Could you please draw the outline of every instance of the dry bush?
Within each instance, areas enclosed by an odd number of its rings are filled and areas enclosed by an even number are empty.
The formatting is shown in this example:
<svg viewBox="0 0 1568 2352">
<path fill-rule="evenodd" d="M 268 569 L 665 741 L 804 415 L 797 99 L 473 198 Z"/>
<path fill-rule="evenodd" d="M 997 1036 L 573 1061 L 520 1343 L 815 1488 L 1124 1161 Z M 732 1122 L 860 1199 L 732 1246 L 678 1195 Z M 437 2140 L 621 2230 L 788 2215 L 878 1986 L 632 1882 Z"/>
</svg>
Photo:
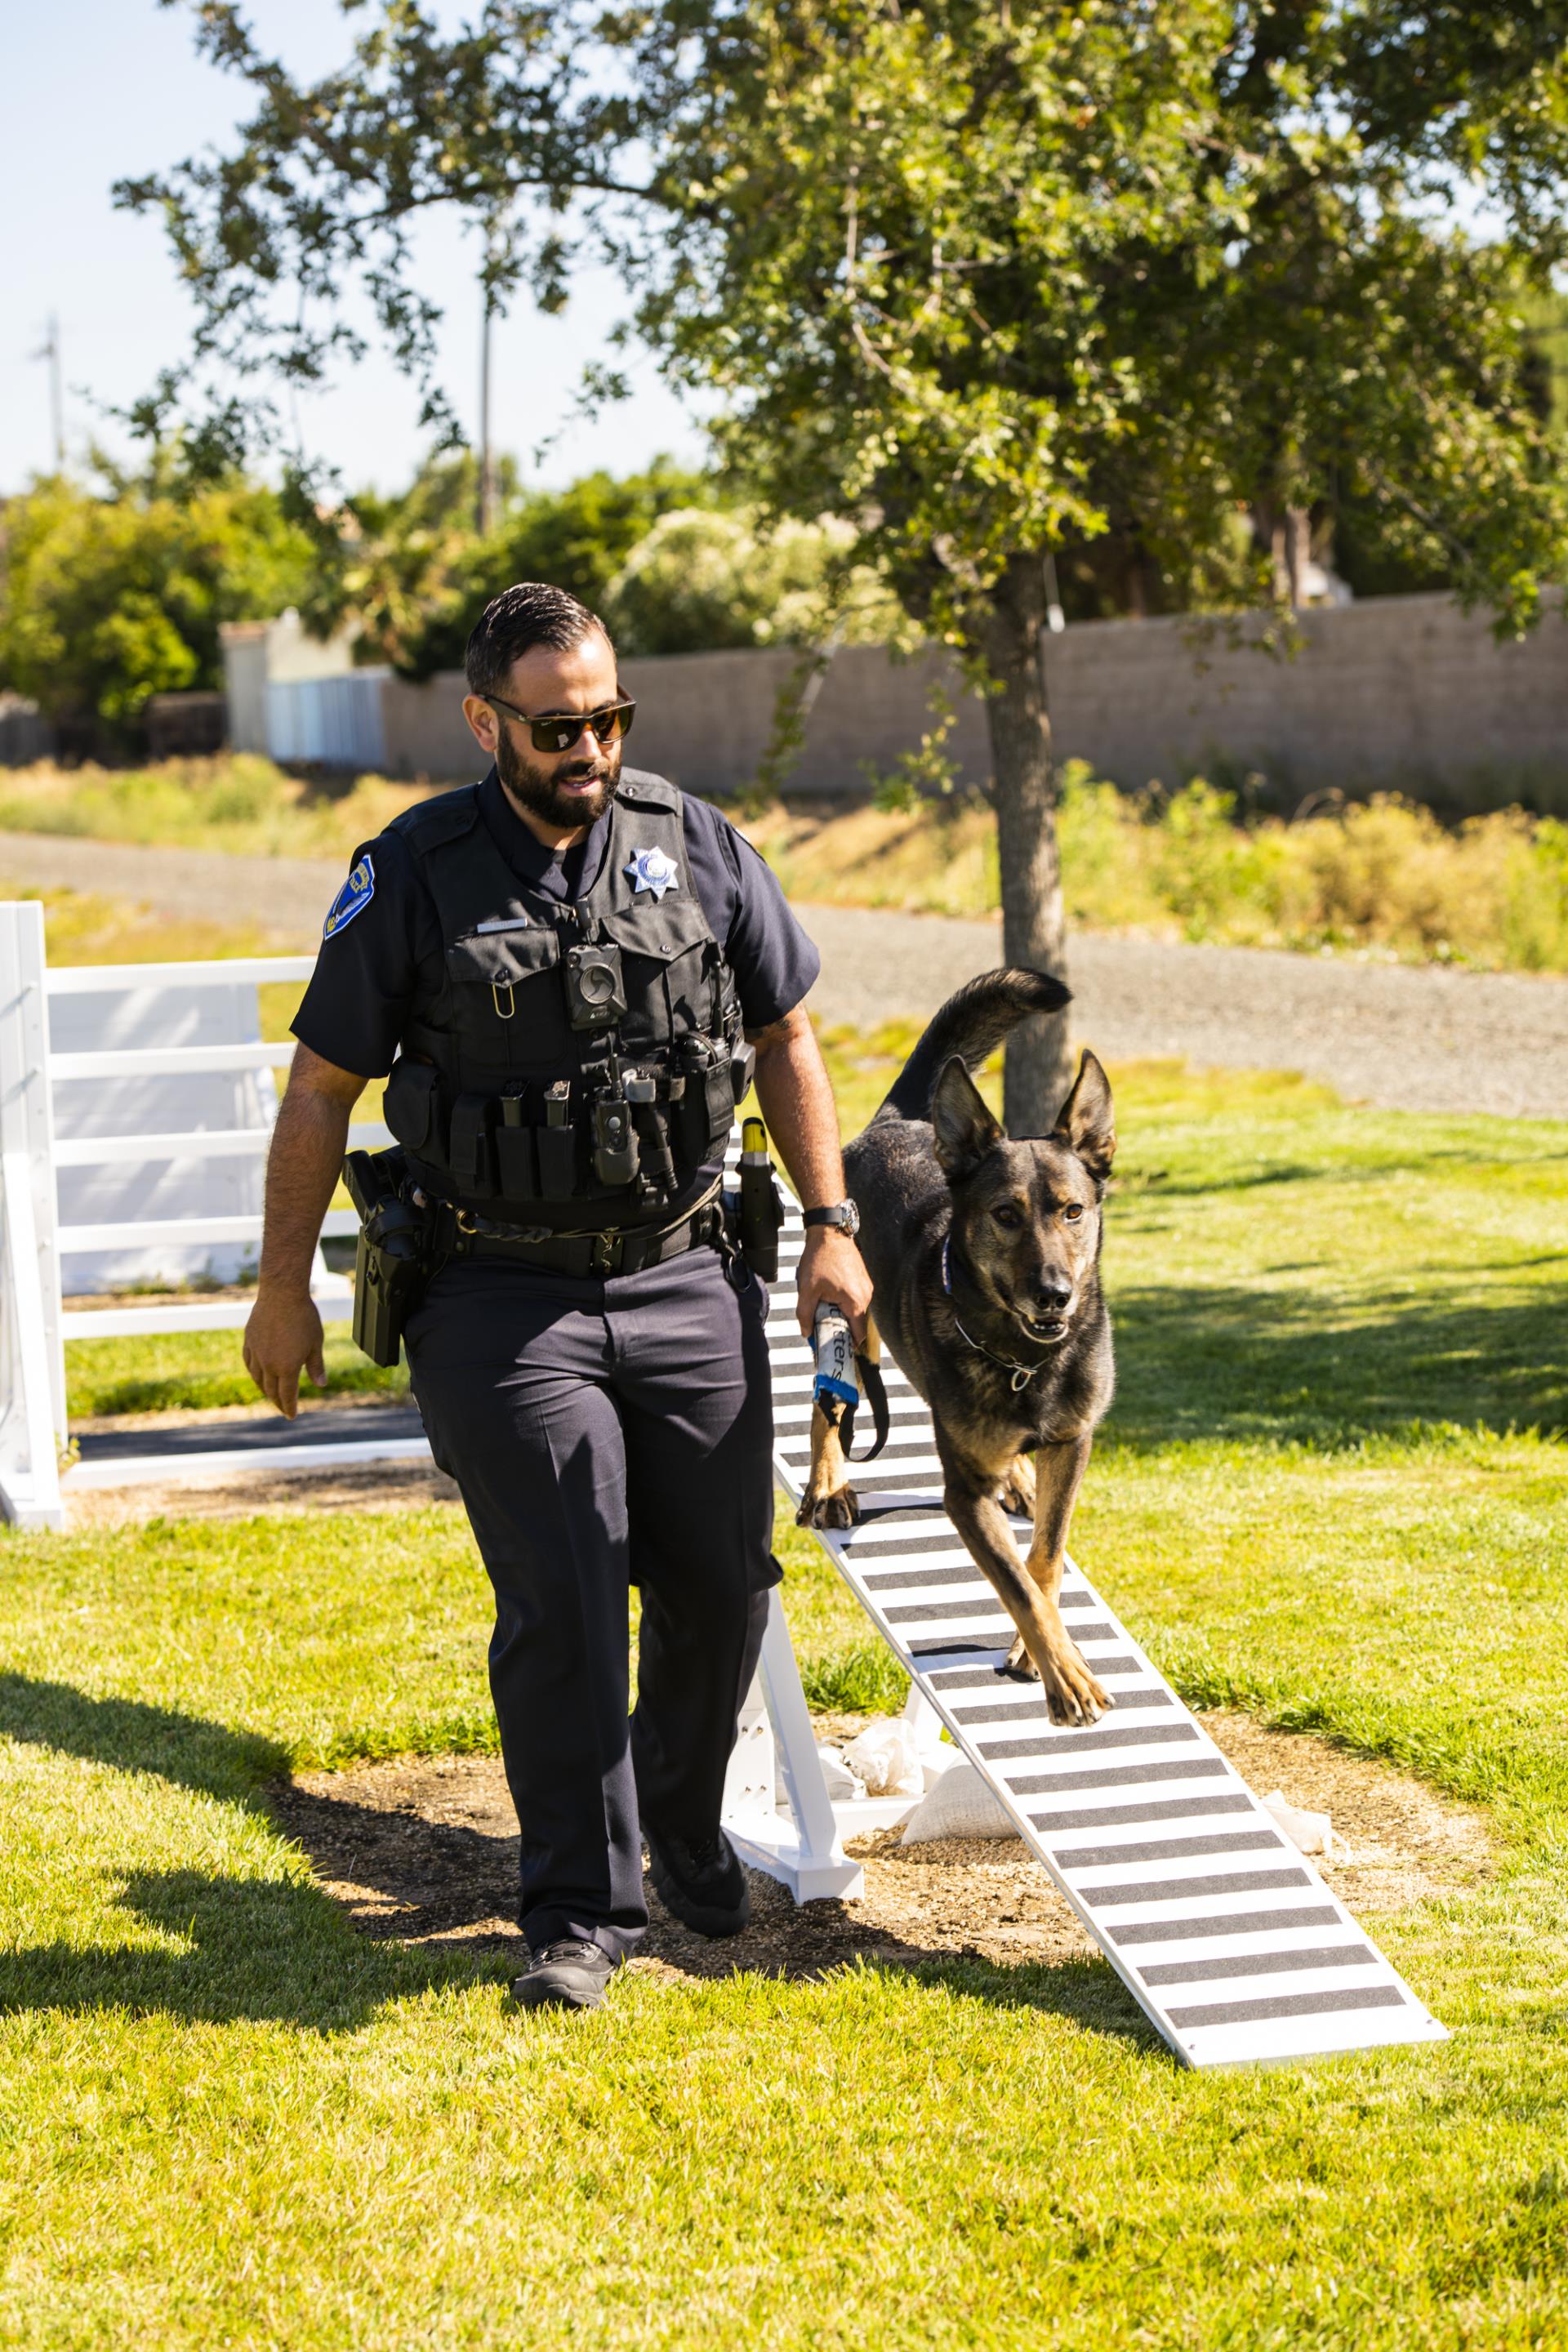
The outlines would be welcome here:
<svg viewBox="0 0 1568 2352">
<path fill-rule="evenodd" d="M 1292 852 L 1282 872 L 1278 927 L 1291 943 L 1375 946 L 1406 956 L 1545 970 L 1568 969 L 1568 829 L 1552 820 L 1534 821 L 1518 808 L 1469 819 L 1456 832 L 1444 828 L 1429 811 L 1388 795 L 1333 816 L 1314 818 L 1286 835 Z"/>
<path fill-rule="evenodd" d="M 1568 971 L 1568 825 L 1511 808 L 1447 829 L 1428 810 L 1389 794 L 1298 823 L 1237 823 L 1235 798 L 1198 778 L 1177 792 L 1127 794 L 1076 761 L 1064 768 L 1058 820 L 1068 918 L 1080 928 L 1135 931 L 1215 943 L 1370 951 L 1415 961 L 1454 961 L 1497 968 Z M 793 898 L 973 917 L 994 914 L 1000 904 L 994 821 L 981 800 L 927 802 L 910 810 L 770 808 L 745 825 Z"/>
<path fill-rule="evenodd" d="M 342 856 L 430 788 L 364 774 L 353 782 L 308 780 L 290 774 L 259 755 L 226 753 L 205 759 L 175 760 L 122 772 L 89 764 L 68 769 L 47 762 L 0 773 L 0 830 L 217 849 L 253 855 Z"/>
</svg>

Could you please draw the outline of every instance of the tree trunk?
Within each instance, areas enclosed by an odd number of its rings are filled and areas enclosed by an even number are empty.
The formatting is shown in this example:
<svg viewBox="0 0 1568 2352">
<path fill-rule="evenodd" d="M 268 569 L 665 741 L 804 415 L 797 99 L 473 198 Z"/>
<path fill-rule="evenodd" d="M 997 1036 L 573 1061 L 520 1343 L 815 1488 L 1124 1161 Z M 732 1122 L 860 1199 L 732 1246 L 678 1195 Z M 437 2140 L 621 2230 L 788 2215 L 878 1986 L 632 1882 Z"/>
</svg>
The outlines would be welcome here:
<svg viewBox="0 0 1568 2352">
<path fill-rule="evenodd" d="M 1268 551 L 1273 577 L 1273 589 L 1277 602 L 1296 611 L 1305 604 L 1305 571 L 1311 555 L 1311 520 L 1310 509 L 1298 507 L 1277 509 L 1269 501 L 1256 502 L 1250 513 L 1256 539 Z"/>
<path fill-rule="evenodd" d="M 1045 609 L 1043 569 L 1038 557 L 1014 557 L 996 586 L 984 649 L 994 688 L 987 702 L 1000 864 L 1004 961 L 1067 978 L 1066 931 L 1056 826 L 1056 798 L 1042 635 Z M 1004 1117 L 1009 1133 L 1021 1136 L 1048 1133 L 1072 1081 L 1069 1013 L 1033 1019 L 1013 1033 L 1005 1053 Z"/>
<path fill-rule="evenodd" d="M 1289 599 L 1292 610 L 1301 609 L 1306 602 L 1306 568 L 1310 557 L 1310 517 L 1308 509 L 1298 507 L 1287 509 L 1284 530 L 1284 560 Z"/>
</svg>

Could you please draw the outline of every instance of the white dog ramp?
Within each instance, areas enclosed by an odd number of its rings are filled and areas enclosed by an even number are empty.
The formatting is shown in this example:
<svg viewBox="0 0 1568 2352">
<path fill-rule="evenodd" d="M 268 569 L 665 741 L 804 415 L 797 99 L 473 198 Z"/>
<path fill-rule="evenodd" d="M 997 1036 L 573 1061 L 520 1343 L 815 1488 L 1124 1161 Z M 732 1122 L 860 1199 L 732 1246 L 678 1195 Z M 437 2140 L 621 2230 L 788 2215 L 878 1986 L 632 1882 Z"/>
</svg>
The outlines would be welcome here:
<svg viewBox="0 0 1568 2352">
<path fill-rule="evenodd" d="M 1117 1704 L 1091 1728 L 1053 1727 L 1038 1685 L 1002 1675 L 1013 1626 L 941 1507 L 941 1478 L 927 1408 L 889 1360 L 885 1362 L 891 1433 L 876 1463 L 850 1470 L 864 1516 L 854 1530 L 818 1537 L 876 1625 L 1173 2050 L 1194 2068 L 1231 2065 L 1447 2038 L 1445 2032 L 1280 1830 L 1080 1572 L 1068 1569 L 1061 1602 L 1075 1640 Z M 797 1500 L 809 1468 L 812 1359 L 796 1328 L 792 1279 L 802 1240 L 798 1212 L 791 1202 L 770 1320 L 778 1476 Z M 864 1447 L 870 1413 L 862 1401 L 856 1445 Z M 1030 1530 L 1015 1523 L 1023 1549 Z"/>
</svg>

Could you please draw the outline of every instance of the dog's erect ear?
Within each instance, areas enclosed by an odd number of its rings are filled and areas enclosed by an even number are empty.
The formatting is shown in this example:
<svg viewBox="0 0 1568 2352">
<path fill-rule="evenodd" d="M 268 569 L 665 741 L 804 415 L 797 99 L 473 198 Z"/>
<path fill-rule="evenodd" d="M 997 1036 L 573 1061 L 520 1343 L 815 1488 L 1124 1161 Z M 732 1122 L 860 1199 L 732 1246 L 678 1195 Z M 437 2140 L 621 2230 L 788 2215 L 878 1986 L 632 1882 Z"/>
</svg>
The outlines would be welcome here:
<svg viewBox="0 0 1568 2352">
<path fill-rule="evenodd" d="M 961 1056 L 954 1055 L 947 1061 L 935 1085 L 931 1107 L 936 1158 L 950 1181 L 961 1181 L 971 1173 L 986 1153 L 1004 1138 L 1004 1130 L 977 1090 Z"/>
<path fill-rule="evenodd" d="M 1101 1183 L 1109 1176 L 1117 1143 L 1111 1092 L 1107 1076 L 1094 1054 L 1084 1051 L 1076 1081 L 1058 1115 L 1051 1139 L 1067 1145 Z"/>
</svg>

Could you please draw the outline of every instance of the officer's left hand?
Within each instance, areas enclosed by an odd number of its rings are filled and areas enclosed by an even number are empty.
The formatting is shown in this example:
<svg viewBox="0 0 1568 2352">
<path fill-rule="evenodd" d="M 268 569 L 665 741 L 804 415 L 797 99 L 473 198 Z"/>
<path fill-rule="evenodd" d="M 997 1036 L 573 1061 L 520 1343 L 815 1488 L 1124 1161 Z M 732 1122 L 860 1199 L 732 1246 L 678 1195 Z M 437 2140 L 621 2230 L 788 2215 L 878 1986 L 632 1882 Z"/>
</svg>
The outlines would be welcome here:
<svg viewBox="0 0 1568 2352">
<path fill-rule="evenodd" d="M 799 1328 L 808 1341 L 812 1337 L 816 1308 L 825 1299 L 839 1306 L 848 1318 L 857 1349 L 864 1346 L 868 1314 L 872 1300 L 872 1282 L 855 1241 L 838 1227 L 822 1226 L 808 1229 L 797 1274 L 797 1303 Z"/>
</svg>

